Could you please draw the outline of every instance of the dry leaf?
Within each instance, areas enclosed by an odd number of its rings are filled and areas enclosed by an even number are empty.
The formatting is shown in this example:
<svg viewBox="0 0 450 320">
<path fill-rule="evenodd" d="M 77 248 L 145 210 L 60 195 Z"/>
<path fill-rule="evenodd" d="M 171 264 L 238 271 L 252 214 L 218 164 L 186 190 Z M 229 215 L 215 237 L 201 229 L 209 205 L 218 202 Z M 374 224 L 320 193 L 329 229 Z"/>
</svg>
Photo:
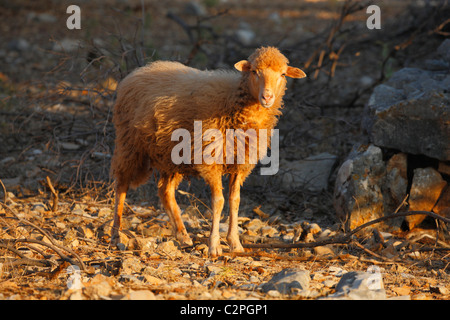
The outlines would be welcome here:
<svg viewBox="0 0 450 320">
<path fill-rule="evenodd" d="M 411 287 L 405 285 L 405 286 L 400 287 L 396 287 L 391 290 L 398 294 L 397 295 L 401 296 L 405 295 L 409 295 L 410 291 L 411 291 Z"/>
</svg>

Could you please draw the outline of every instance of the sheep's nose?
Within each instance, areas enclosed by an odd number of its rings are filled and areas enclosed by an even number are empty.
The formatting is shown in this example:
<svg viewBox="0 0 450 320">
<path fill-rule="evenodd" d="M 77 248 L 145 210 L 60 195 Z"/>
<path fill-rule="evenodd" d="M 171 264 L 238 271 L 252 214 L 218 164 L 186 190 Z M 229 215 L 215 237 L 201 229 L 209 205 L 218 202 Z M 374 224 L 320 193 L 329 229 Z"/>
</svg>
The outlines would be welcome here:
<svg viewBox="0 0 450 320">
<path fill-rule="evenodd" d="M 269 92 L 264 92 L 262 96 L 263 100 L 265 100 L 267 102 L 271 101 L 273 97 L 273 93 Z"/>
</svg>

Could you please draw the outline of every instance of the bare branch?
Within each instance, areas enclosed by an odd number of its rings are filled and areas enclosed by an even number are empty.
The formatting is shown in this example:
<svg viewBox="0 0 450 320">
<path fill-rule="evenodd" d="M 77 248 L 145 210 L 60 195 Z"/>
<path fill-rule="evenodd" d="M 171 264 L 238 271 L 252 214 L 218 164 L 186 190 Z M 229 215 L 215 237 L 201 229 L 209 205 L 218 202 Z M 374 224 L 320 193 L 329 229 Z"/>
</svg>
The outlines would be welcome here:
<svg viewBox="0 0 450 320">
<path fill-rule="evenodd" d="M 251 248 L 312 248 L 325 245 L 332 244 L 349 244 L 352 240 L 352 236 L 363 229 L 375 224 L 391 219 L 398 217 L 414 215 L 426 215 L 431 217 L 435 219 L 441 220 L 447 223 L 450 223 L 450 219 L 443 217 L 432 212 L 426 211 L 410 211 L 408 212 L 401 212 L 376 219 L 373 220 L 361 225 L 358 227 L 347 233 L 321 241 L 305 243 L 273 243 L 267 244 L 263 243 L 251 244 L 243 244 L 244 247 Z"/>
</svg>

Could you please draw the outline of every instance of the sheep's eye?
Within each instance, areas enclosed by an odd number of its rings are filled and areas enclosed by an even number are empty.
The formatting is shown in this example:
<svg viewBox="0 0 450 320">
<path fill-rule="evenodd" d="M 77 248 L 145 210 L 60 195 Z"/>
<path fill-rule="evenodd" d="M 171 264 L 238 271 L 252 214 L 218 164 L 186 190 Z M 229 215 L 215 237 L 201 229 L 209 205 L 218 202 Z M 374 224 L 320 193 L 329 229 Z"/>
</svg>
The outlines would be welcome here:
<svg viewBox="0 0 450 320">
<path fill-rule="evenodd" d="M 285 77 L 287 75 L 284 73 L 280 75 L 283 77 Z"/>
<path fill-rule="evenodd" d="M 250 71 L 254 74 L 256 74 L 256 70 L 254 70 Z"/>
</svg>

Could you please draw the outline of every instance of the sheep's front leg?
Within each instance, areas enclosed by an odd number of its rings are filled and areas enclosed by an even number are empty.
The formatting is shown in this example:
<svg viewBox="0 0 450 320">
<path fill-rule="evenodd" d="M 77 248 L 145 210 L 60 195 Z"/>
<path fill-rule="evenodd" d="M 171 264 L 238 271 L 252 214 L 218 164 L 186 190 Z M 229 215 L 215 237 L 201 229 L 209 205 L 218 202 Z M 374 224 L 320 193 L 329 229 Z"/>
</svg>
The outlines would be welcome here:
<svg viewBox="0 0 450 320">
<path fill-rule="evenodd" d="M 239 239 L 238 226 L 238 213 L 240 201 L 240 189 L 242 181 L 242 178 L 240 174 L 230 176 L 229 189 L 229 227 L 227 237 L 230 247 L 232 252 L 243 252 L 244 250 L 241 244 Z"/>
<path fill-rule="evenodd" d="M 222 255 L 222 250 L 220 244 L 220 238 L 219 229 L 220 219 L 224 204 L 224 199 L 223 195 L 221 177 L 219 177 L 209 184 L 211 188 L 212 198 L 212 208 L 213 214 L 211 232 L 210 236 L 209 251 L 209 255 L 212 257 L 216 257 Z"/>
</svg>

